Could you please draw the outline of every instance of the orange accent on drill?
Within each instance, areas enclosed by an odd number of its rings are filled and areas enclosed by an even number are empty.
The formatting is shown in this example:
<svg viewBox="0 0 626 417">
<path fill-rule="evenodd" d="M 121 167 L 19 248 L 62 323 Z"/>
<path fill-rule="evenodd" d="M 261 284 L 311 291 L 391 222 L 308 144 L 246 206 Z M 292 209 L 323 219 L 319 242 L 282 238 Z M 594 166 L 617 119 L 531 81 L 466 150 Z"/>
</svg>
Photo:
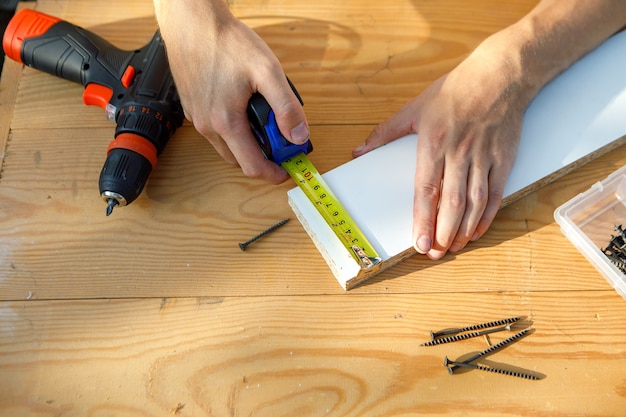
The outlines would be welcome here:
<svg viewBox="0 0 626 417">
<path fill-rule="evenodd" d="M 108 147 L 107 156 L 99 178 L 100 194 L 107 204 L 106 215 L 110 215 L 116 205 L 128 205 L 139 196 L 157 162 L 157 157 L 163 150 L 176 129 L 183 124 L 184 115 L 169 67 L 164 44 L 158 30 L 146 45 L 134 51 L 123 51 L 91 32 L 55 17 L 28 9 L 17 12 L 8 25 L 3 40 L 3 48 L 9 58 L 37 69 L 84 86 L 83 101 L 88 105 L 103 107 L 109 120 L 116 122 L 115 138 Z"/>
</svg>

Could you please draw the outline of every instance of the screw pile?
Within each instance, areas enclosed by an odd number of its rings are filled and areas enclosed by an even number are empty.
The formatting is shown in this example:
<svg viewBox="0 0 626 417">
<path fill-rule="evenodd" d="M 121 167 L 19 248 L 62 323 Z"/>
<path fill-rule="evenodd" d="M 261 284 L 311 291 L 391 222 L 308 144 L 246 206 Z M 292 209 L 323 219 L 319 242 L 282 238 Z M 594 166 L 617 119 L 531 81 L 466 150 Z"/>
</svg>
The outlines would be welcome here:
<svg viewBox="0 0 626 417">
<path fill-rule="evenodd" d="M 482 371 L 517 377 L 530 380 L 535 380 L 542 379 L 537 375 L 532 373 L 519 370 L 511 370 L 476 364 L 472 363 L 505 347 L 519 340 L 531 332 L 531 329 L 527 328 L 488 348 L 471 356 L 471 357 L 463 361 L 453 361 L 445 357 L 444 364 L 450 374 L 454 374 L 457 369 L 462 368 L 469 368 Z M 422 344 L 421 346 L 432 346 L 440 344 L 454 342 L 501 331 L 507 330 L 511 331 L 511 326 L 521 320 L 521 317 L 514 317 L 460 328 L 448 329 L 437 332 L 431 332 L 431 341 Z"/>
<path fill-rule="evenodd" d="M 607 257 L 611 263 L 613 263 L 622 273 L 626 274 L 626 232 L 623 230 L 622 225 L 615 225 L 614 228 L 618 235 L 612 235 L 609 243 L 606 248 L 600 250 L 607 256 Z"/>
</svg>

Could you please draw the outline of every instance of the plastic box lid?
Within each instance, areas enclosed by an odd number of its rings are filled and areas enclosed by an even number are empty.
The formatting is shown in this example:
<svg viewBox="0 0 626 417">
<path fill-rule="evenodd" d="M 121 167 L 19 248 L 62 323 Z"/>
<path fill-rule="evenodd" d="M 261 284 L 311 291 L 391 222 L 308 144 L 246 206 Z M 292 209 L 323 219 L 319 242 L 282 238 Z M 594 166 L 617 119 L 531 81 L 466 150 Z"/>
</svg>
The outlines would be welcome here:
<svg viewBox="0 0 626 417">
<path fill-rule="evenodd" d="M 611 174 L 604 180 L 596 183 L 586 191 L 576 196 L 556 209 L 554 213 L 555 220 L 559 223 L 562 232 L 572 243 L 599 271 L 622 297 L 626 299 L 626 276 L 603 252 L 604 248 L 608 246 L 613 236 L 618 235 L 615 226 L 623 225 L 626 229 L 626 165 Z"/>
</svg>

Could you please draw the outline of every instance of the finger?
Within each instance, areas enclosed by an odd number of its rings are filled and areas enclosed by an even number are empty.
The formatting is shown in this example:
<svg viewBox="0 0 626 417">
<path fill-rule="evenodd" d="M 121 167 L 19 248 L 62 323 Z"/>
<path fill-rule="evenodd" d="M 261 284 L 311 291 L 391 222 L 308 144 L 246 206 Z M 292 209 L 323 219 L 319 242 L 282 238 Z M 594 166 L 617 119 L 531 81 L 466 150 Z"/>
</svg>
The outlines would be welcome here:
<svg viewBox="0 0 626 417">
<path fill-rule="evenodd" d="M 441 195 L 439 202 L 439 208 L 437 214 L 435 236 L 432 247 L 428 254 L 430 258 L 436 260 L 443 257 L 452 243 L 457 233 L 467 206 L 467 192 L 468 164 L 462 162 L 458 164 L 454 163 L 447 163 L 444 172 Z"/>
<path fill-rule="evenodd" d="M 185 117 L 194 124 L 194 127 L 198 133 L 208 140 L 208 141 L 222 158 L 229 163 L 234 165 L 238 165 L 237 161 L 227 144 L 224 140 L 222 135 L 227 136 L 227 133 L 230 129 L 231 119 L 226 111 L 221 112 L 216 112 L 209 117 L 205 118 L 192 119 L 191 112 L 185 113 L 190 115 Z"/>
<path fill-rule="evenodd" d="M 289 176 L 281 167 L 265 158 L 252 133 L 246 110 L 247 99 L 241 102 L 227 103 L 221 108 L 217 109 L 206 118 L 199 118 L 194 126 L 202 136 L 208 139 L 221 157 L 231 164 L 238 165 L 246 176 L 259 179 L 276 184 L 285 181 Z M 235 97 L 243 97 L 242 93 Z M 241 107 L 241 110 L 232 110 Z"/>
<path fill-rule="evenodd" d="M 267 160 L 264 156 L 251 131 L 246 117 L 242 115 L 242 120 L 238 123 L 225 135 L 224 139 L 237 162 L 246 176 L 251 178 L 260 179 L 275 184 L 284 182 L 289 176 L 285 170 L 274 162 Z"/>
<path fill-rule="evenodd" d="M 489 178 L 489 187 L 488 200 L 482 215 L 470 240 L 473 241 L 477 240 L 483 236 L 495 218 L 501 206 L 504 190 L 506 183 L 507 175 L 506 173 L 510 168 L 502 170 L 499 168 L 494 168 L 490 171 Z"/>
<path fill-rule="evenodd" d="M 208 134 L 203 134 L 209 142 L 214 148 L 221 157 L 227 162 L 234 165 L 239 165 L 236 159 L 223 139 L 217 133 L 213 132 Z"/>
<path fill-rule="evenodd" d="M 266 159 L 256 141 L 249 130 L 249 127 L 241 129 L 235 129 L 224 134 L 226 141 L 216 133 L 205 135 L 219 155 L 227 162 L 240 167 L 242 171 L 247 177 L 260 179 L 275 184 L 283 183 L 289 176 L 283 168 L 273 162 Z"/>
<path fill-rule="evenodd" d="M 443 159 L 432 157 L 426 145 L 419 146 L 418 141 L 418 148 L 417 163 L 414 182 L 415 186 L 414 193 L 413 226 L 412 232 L 414 247 L 418 253 L 425 254 L 429 252 L 432 248 L 436 224 L 437 210 L 439 202 L 443 172 Z M 424 139 L 423 143 L 428 142 Z"/>
<path fill-rule="evenodd" d="M 484 213 L 488 202 L 489 196 L 488 170 L 483 168 L 480 164 L 475 164 L 470 167 L 468 176 L 467 197 L 466 209 L 455 237 L 449 248 L 449 252 L 456 252 L 464 248 L 473 236 Z"/>
<path fill-rule="evenodd" d="M 376 148 L 386 144 L 398 138 L 406 135 L 412 132 L 416 131 L 415 126 L 417 126 L 417 116 L 420 110 L 418 101 L 415 99 L 405 105 L 397 112 L 392 116 L 375 127 L 363 143 L 353 150 L 353 156 L 358 157 Z"/>
<path fill-rule="evenodd" d="M 302 105 L 289 84 L 283 73 L 273 77 L 269 80 L 264 80 L 260 85 L 259 92 L 263 95 L 274 112 L 276 118 L 276 122 L 280 131 L 286 139 L 295 144 L 303 144 L 309 139 L 310 131 L 307 119 Z"/>
<path fill-rule="evenodd" d="M 220 115 L 215 116 L 212 124 L 215 128 L 215 133 L 208 135 L 204 134 L 211 142 L 221 156 L 226 160 L 239 166 L 247 177 L 259 179 L 276 184 L 285 181 L 288 177 L 286 171 L 272 161 L 267 160 L 252 133 L 246 112 L 242 111 L 224 112 Z M 215 139 L 216 133 L 222 140 Z"/>
</svg>

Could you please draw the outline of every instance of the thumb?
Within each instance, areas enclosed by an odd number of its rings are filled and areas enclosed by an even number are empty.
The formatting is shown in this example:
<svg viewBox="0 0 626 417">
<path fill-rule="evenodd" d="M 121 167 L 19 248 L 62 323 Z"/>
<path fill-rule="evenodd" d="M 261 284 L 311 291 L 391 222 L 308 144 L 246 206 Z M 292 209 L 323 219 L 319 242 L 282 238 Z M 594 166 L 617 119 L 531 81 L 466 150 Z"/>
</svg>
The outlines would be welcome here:
<svg viewBox="0 0 626 417">
<path fill-rule="evenodd" d="M 268 85 L 267 90 L 259 91 L 265 98 L 274 112 L 279 130 L 289 141 L 295 144 L 303 144 L 309 139 L 310 131 L 307 119 L 302 105 L 296 94 L 292 89 L 286 77 L 282 77 L 275 85 Z"/>
</svg>

